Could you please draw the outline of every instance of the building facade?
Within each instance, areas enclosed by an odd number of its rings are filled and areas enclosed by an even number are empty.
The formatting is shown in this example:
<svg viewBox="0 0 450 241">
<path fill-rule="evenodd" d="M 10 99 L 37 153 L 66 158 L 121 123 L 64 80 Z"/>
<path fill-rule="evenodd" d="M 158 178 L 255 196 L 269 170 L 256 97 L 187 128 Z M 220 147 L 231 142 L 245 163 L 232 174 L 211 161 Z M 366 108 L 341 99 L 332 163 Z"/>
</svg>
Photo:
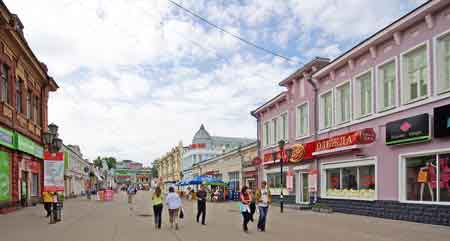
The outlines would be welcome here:
<svg viewBox="0 0 450 241">
<path fill-rule="evenodd" d="M 193 137 L 192 144 L 185 148 L 185 151 L 182 158 L 182 167 L 183 175 L 185 179 L 192 178 L 203 174 L 198 167 L 195 171 L 193 167 L 195 164 L 218 156 L 237 148 L 241 146 L 247 145 L 255 141 L 251 139 L 247 138 L 224 137 L 220 136 L 211 136 L 202 123 L 199 129 Z"/>
<path fill-rule="evenodd" d="M 182 174 L 182 167 L 181 169 L 182 161 L 182 157 L 184 149 L 182 142 L 180 141 L 177 146 L 173 147 L 170 151 L 160 158 L 159 158 L 157 162 L 158 170 L 160 181 L 165 182 L 176 182 L 181 180 L 183 175 Z"/>
<path fill-rule="evenodd" d="M 329 63 L 317 64 L 322 59 L 316 59 L 280 83 L 288 89 L 276 98 L 253 112 L 258 119 L 258 136 L 262 143 L 261 152 L 265 174 L 271 171 L 270 166 L 279 165 L 279 155 L 272 156 L 277 139 L 287 139 L 287 147 L 293 151 L 285 173 L 295 173 L 293 202 L 308 202 L 313 199 L 326 204 L 341 212 L 445 225 L 450 225 L 449 155 L 450 151 L 450 60 L 450 6 L 448 1 L 429 1 L 380 31 Z M 280 119 L 287 126 L 280 138 L 272 126 L 277 126 Z"/>
<path fill-rule="evenodd" d="M 150 184 L 151 178 L 151 169 L 147 167 L 143 167 L 142 163 L 135 162 L 127 160 L 122 161 L 116 164 L 116 168 L 114 171 L 114 178 L 116 183 L 120 185 L 123 184 Z"/>
<path fill-rule="evenodd" d="M 75 197 L 81 195 L 85 193 L 85 188 L 86 184 L 89 180 L 89 172 L 85 170 L 89 170 L 89 162 L 85 159 L 84 159 L 79 146 L 77 145 L 64 145 L 63 149 L 64 153 L 64 162 L 65 171 L 64 169 L 65 191 L 65 197 Z"/>
<path fill-rule="evenodd" d="M 256 171 L 252 165 L 250 165 L 257 155 L 257 142 L 252 142 L 252 143 L 239 147 L 220 155 L 197 163 L 193 165 L 193 173 L 215 177 L 229 183 L 229 189 L 239 193 L 242 186 L 246 185 L 252 188 L 256 188 Z"/>
<path fill-rule="evenodd" d="M 24 206 L 40 201 L 41 193 L 43 186 L 43 142 L 42 135 L 47 129 L 48 122 L 47 117 L 47 109 L 48 95 L 50 91 L 55 91 L 58 87 L 55 81 L 48 75 L 46 66 L 37 59 L 24 37 L 23 30 L 23 25 L 17 15 L 10 12 L 1 0 L 0 3 L 0 96 L 0 175 L 0 212 L 5 212 L 13 210 L 20 205 Z"/>
</svg>

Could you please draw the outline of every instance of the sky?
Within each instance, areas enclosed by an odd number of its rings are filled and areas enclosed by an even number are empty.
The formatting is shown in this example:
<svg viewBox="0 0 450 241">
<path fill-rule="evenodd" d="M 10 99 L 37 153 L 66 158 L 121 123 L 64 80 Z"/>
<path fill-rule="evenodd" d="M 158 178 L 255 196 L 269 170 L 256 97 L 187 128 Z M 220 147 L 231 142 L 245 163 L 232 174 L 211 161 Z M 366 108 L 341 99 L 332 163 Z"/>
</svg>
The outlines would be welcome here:
<svg viewBox="0 0 450 241">
<path fill-rule="evenodd" d="M 186 145 L 190 144 L 193 136 L 202 123 L 212 135 L 256 138 L 256 120 L 249 113 L 284 89 L 277 84 L 315 56 L 333 58 L 343 53 L 375 32 L 425 2 L 425 0 L 249 0 L 173 0 L 217 25 L 250 41 L 294 60 L 289 62 L 251 47 L 189 15 L 166 0 L 3 0 L 11 12 L 18 14 L 25 27 L 24 31 L 27 41 L 39 59 L 48 65 L 49 72 L 56 80 L 60 88 L 49 96 L 49 121 L 58 124 L 60 135 L 65 144 L 76 144 L 80 146 L 85 157 L 92 160 L 99 156 L 113 156 L 120 160 L 127 159 L 141 162 L 147 165 L 167 152 L 181 141 Z"/>
</svg>

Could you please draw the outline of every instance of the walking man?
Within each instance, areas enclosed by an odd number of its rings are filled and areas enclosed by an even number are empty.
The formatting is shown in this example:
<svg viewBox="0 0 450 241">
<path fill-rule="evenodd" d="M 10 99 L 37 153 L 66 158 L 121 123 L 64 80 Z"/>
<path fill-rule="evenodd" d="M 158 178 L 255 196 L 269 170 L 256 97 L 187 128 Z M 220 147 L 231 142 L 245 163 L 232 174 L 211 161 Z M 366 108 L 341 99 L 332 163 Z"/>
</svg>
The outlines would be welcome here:
<svg viewBox="0 0 450 241">
<path fill-rule="evenodd" d="M 196 220 L 198 224 L 199 222 L 200 214 L 202 217 L 202 225 L 207 225 L 205 224 L 206 210 L 206 198 L 207 194 L 205 190 L 205 188 L 203 184 L 200 185 L 200 189 L 197 193 L 197 198 L 198 210 Z"/>
<path fill-rule="evenodd" d="M 46 211 L 46 217 L 50 217 L 51 213 L 51 207 L 53 200 L 52 196 L 50 192 L 43 192 L 42 196 L 43 198 L 44 208 Z"/>
<path fill-rule="evenodd" d="M 261 188 L 257 190 L 256 195 L 256 201 L 258 206 L 259 214 L 259 218 L 257 228 L 258 226 L 258 231 L 263 232 L 265 232 L 266 222 L 269 206 L 270 205 L 272 201 L 272 197 L 270 191 L 267 187 L 267 183 L 268 182 L 264 181 L 261 184 Z"/>
<path fill-rule="evenodd" d="M 133 213 L 134 209 L 133 198 L 137 191 L 134 185 L 130 185 L 127 190 L 128 197 L 128 201 L 130 213 L 130 217 Z"/>
</svg>

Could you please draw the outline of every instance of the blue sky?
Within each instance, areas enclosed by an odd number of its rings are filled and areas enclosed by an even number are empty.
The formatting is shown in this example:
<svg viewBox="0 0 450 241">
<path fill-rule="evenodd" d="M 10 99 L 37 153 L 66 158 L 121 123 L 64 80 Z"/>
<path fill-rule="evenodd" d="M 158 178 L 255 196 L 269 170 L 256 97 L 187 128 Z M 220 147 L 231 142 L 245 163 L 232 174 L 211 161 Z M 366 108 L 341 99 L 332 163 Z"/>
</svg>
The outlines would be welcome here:
<svg viewBox="0 0 450 241">
<path fill-rule="evenodd" d="M 59 90 L 51 95 L 49 103 L 49 120 L 59 125 L 62 137 L 66 144 L 79 144 L 86 156 L 92 159 L 99 155 L 112 155 L 120 159 L 132 159 L 147 164 L 167 152 L 181 140 L 187 146 L 202 122 L 211 134 L 216 135 L 256 138 L 256 120 L 248 113 L 281 91 L 277 83 L 299 68 L 302 64 L 293 64 L 250 47 L 188 15 L 165 0 L 92 0 L 88 1 L 74 0 L 4 0 L 11 11 L 18 14 L 25 26 L 25 35 L 36 55 L 46 64 L 60 86 Z M 417 0 L 226 0 L 215 1 L 196 0 L 175 0 L 179 3 L 218 25 L 251 41 L 302 63 L 316 56 L 334 58 L 425 1 Z"/>
</svg>

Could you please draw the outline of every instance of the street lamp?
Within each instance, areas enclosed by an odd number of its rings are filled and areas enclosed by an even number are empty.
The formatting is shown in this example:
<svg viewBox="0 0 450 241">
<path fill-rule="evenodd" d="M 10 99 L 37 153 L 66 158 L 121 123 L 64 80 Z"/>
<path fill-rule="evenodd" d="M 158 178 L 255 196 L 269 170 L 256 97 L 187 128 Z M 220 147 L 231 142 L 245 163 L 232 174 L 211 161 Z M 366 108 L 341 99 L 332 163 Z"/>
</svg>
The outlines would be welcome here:
<svg viewBox="0 0 450 241">
<path fill-rule="evenodd" d="M 283 180 L 283 157 L 285 141 L 284 140 L 280 140 L 278 143 L 280 155 L 280 166 L 281 182 L 280 199 L 280 212 L 283 213 L 284 203 L 283 189 L 284 185 Z"/>
<path fill-rule="evenodd" d="M 48 132 L 43 133 L 43 141 L 44 143 L 47 147 L 49 152 L 52 153 L 56 153 L 62 149 L 63 143 L 62 139 L 58 138 L 58 126 L 52 123 L 48 127 Z M 51 207 L 50 223 L 52 224 L 58 221 L 61 221 L 61 207 L 62 203 L 58 203 L 60 204 L 54 204 L 52 208 Z M 59 197 L 58 200 L 60 202 Z"/>
</svg>

